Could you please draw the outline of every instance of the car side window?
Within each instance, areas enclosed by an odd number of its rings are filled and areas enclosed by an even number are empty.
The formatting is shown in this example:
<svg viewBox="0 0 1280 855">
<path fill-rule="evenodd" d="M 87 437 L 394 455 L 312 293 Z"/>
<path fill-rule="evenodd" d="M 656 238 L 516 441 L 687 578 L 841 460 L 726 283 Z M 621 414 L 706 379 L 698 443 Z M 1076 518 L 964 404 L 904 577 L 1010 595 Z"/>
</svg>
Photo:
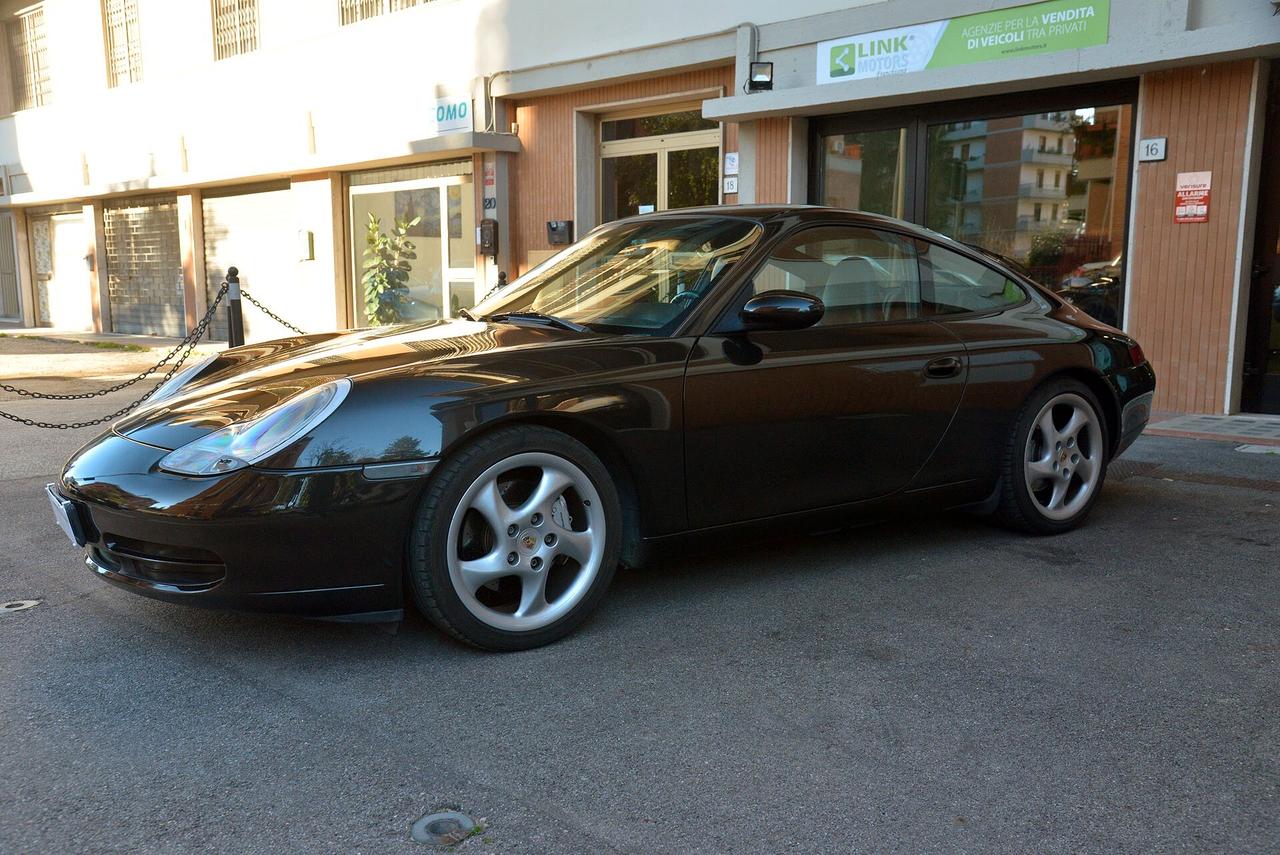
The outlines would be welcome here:
<svg viewBox="0 0 1280 855">
<path fill-rule="evenodd" d="M 753 294 L 774 290 L 798 290 L 817 296 L 825 304 L 825 314 L 817 326 L 832 326 L 918 318 L 922 315 L 919 274 L 912 242 L 889 233 L 853 226 L 823 226 L 804 230 L 792 236 L 775 248 L 754 277 Z"/>
<path fill-rule="evenodd" d="M 1017 284 L 992 268 L 957 253 L 921 240 L 919 244 L 919 253 L 923 298 L 926 308 L 930 314 L 940 315 L 997 310 L 1024 302 L 1027 298 L 1026 292 Z"/>
</svg>

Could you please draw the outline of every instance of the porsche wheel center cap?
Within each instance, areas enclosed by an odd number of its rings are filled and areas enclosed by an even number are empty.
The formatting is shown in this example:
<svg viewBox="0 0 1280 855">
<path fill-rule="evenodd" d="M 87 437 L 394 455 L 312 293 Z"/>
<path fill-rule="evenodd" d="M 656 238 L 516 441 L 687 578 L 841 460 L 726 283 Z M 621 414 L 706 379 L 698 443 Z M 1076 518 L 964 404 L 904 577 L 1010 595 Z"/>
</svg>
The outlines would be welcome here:
<svg viewBox="0 0 1280 855">
<path fill-rule="evenodd" d="M 537 546 L 539 538 L 532 530 L 525 530 L 518 535 L 517 539 L 520 546 L 526 551 L 533 551 Z"/>
</svg>

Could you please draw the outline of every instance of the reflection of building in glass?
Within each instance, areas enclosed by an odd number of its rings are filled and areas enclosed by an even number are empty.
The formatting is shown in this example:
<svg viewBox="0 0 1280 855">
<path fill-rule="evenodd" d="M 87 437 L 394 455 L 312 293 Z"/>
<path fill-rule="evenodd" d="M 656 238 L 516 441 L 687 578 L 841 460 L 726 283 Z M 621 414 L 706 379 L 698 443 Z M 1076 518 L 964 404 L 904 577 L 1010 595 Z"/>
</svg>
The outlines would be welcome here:
<svg viewBox="0 0 1280 855">
<path fill-rule="evenodd" d="M 953 193 L 960 214 L 950 218 L 958 237 L 980 243 L 996 251 L 1018 258 L 1026 258 L 1035 234 L 1063 229 L 1068 218 L 1067 187 L 1076 145 L 1068 113 L 1039 114 L 953 123 L 943 126 L 942 137 L 952 159 L 960 168 Z"/>
</svg>

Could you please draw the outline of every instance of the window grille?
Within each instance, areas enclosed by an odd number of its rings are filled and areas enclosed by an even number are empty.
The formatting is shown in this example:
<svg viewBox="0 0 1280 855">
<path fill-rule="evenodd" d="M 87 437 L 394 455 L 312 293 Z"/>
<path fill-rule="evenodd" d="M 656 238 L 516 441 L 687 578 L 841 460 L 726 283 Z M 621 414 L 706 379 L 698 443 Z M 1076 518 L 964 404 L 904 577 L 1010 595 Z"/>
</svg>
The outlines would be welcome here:
<svg viewBox="0 0 1280 855">
<path fill-rule="evenodd" d="M 339 0 L 341 25 L 353 24 L 363 20 L 390 12 L 394 12 L 424 4 L 431 0 Z"/>
<path fill-rule="evenodd" d="M 108 85 L 114 87 L 123 84 L 140 82 L 142 78 L 142 61 L 139 25 L 138 0 L 103 0 L 103 14 L 106 44 Z"/>
<path fill-rule="evenodd" d="M 20 14 L 4 25 L 8 34 L 14 109 L 21 110 L 48 104 L 51 95 L 46 53 L 43 8 L 39 6 Z"/>
<path fill-rule="evenodd" d="M 214 55 L 215 61 L 254 51 L 258 46 L 258 31 L 257 0 L 212 0 Z"/>
</svg>

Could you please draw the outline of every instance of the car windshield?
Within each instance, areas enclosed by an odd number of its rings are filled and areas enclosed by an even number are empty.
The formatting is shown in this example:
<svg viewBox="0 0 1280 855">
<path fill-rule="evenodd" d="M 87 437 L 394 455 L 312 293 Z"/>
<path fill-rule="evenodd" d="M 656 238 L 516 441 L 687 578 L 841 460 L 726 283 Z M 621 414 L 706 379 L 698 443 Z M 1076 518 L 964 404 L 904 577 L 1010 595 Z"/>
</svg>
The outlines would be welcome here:
<svg viewBox="0 0 1280 855">
<path fill-rule="evenodd" d="M 538 266 L 471 310 L 474 316 L 505 321 L 538 322 L 552 321 L 585 327 L 595 331 L 657 335 L 668 334 L 755 243 L 763 230 L 756 222 L 729 217 L 663 218 L 616 224 L 600 229 Z"/>
</svg>

